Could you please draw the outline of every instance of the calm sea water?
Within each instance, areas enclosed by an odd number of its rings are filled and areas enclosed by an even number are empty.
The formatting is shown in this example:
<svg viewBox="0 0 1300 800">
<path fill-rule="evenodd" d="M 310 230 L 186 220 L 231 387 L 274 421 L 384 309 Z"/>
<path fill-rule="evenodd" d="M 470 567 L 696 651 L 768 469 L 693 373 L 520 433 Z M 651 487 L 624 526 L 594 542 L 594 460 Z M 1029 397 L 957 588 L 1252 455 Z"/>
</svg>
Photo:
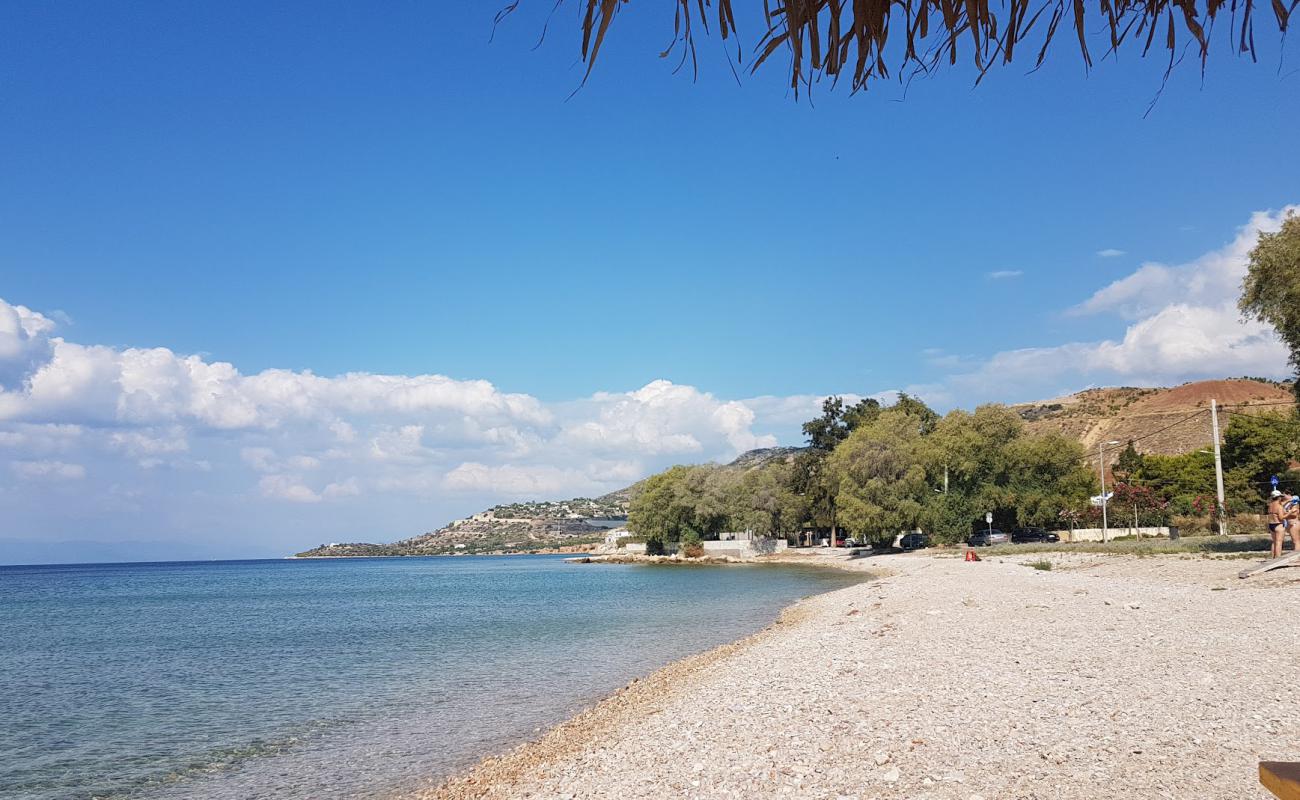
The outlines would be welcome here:
<svg viewBox="0 0 1300 800">
<path fill-rule="evenodd" d="M 375 798 L 414 788 L 532 735 L 641 673 L 761 628 L 793 599 L 851 583 L 851 575 L 798 567 L 690 568 L 569 564 L 558 557 L 523 556 L 0 567 L 0 798 L 59 800 L 74 798 Z"/>
</svg>

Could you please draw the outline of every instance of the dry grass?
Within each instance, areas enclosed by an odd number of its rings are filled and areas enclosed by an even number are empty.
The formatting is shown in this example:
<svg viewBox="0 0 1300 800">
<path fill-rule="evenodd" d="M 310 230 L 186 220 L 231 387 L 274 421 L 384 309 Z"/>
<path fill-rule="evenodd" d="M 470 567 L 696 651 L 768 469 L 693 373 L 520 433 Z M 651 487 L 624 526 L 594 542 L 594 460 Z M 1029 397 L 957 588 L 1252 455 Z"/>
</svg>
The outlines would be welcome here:
<svg viewBox="0 0 1300 800">
<path fill-rule="evenodd" d="M 1270 540 L 1264 536 L 1244 537 L 1228 537 L 1208 536 L 1173 540 L 1163 539 L 1120 539 L 1105 543 L 1097 542 L 1022 544 L 998 545 L 977 550 L 981 556 L 1008 556 L 1055 552 L 1134 555 L 1139 556 L 1177 554 L 1190 554 L 1210 557 L 1238 554 L 1253 554 L 1269 551 Z"/>
</svg>

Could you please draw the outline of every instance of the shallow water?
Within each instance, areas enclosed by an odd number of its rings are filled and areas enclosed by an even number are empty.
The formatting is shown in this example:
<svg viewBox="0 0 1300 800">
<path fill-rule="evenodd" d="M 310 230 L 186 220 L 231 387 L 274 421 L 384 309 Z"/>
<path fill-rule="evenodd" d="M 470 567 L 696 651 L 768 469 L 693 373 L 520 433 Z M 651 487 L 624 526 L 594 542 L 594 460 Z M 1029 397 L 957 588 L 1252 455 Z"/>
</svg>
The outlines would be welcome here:
<svg viewBox="0 0 1300 800">
<path fill-rule="evenodd" d="M 860 580 L 851 574 L 801 567 L 671 567 L 571 564 L 553 556 L 515 556 L 0 567 L 0 797 L 51 800 L 78 798 L 374 798 L 422 785 L 535 733 L 641 673 L 759 629 L 792 600 Z"/>
</svg>

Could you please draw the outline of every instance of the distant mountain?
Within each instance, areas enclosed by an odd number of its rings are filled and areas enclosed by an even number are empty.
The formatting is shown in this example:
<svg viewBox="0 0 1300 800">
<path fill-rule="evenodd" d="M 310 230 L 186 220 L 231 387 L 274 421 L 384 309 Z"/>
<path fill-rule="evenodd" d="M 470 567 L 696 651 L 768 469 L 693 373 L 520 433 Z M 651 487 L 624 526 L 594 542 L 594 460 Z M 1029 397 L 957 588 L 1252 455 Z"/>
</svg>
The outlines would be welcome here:
<svg viewBox="0 0 1300 800">
<path fill-rule="evenodd" d="M 1093 453 L 1100 442 L 1133 440 L 1138 451 L 1144 454 L 1179 454 L 1212 445 L 1210 415 L 1188 416 L 1209 410 L 1211 398 L 1217 400 L 1221 409 L 1220 426 L 1225 426 L 1233 407 L 1262 406 L 1251 413 L 1261 413 L 1266 409 L 1287 411 L 1294 399 L 1289 385 L 1261 379 L 1243 378 L 1188 383 L 1172 388 L 1102 388 L 1085 390 L 1066 397 L 1011 406 L 1024 419 L 1031 432 L 1056 432 L 1077 439 Z"/>
<path fill-rule="evenodd" d="M 625 523 L 629 503 L 642 489 L 644 480 L 597 498 L 575 498 L 570 500 L 524 502 L 498 505 L 465 519 L 456 520 L 437 530 L 389 544 L 359 543 L 330 543 L 299 553 L 297 557 L 343 557 L 460 554 L 581 550 L 588 548 L 603 540 L 606 530 Z M 777 447 L 747 451 L 722 468 L 727 469 L 751 469 L 775 460 L 793 458 L 802 448 Z"/>
</svg>

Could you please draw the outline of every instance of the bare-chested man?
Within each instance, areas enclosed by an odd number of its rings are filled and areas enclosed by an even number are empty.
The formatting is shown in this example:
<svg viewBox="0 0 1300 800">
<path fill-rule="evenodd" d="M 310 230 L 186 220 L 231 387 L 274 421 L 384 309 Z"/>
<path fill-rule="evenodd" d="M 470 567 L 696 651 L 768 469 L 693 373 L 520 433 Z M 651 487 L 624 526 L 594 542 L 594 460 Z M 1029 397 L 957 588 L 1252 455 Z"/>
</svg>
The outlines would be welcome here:
<svg viewBox="0 0 1300 800">
<path fill-rule="evenodd" d="M 1287 517 L 1288 512 L 1285 507 L 1286 497 L 1278 490 L 1274 489 L 1271 494 L 1267 512 L 1267 525 L 1271 540 L 1271 558 L 1278 558 L 1282 555 L 1283 535 L 1284 531 L 1289 527 Z"/>
</svg>

